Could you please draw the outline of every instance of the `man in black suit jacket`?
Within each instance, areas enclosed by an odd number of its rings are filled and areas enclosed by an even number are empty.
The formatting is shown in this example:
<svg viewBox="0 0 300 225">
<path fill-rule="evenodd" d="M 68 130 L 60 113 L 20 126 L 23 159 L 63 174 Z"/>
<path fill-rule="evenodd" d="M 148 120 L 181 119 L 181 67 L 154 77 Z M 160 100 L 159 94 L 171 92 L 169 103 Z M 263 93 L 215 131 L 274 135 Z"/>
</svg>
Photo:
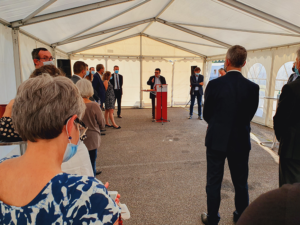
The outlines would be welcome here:
<svg viewBox="0 0 300 225">
<path fill-rule="evenodd" d="M 75 85 L 79 80 L 83 79 L 86 74 L 86 64 L 82 61 L 76 61 L 73 66 L 73 70 L 74 74 L 71 78 L 71 79 Z"/>
<path fill-rule="evenodd" d="M 295 183 L 300 182 L 300 116 L 299 118 L 300 112 L 300 79 L 298 79 L 284 86 L 283 86 L 276 113 L 273 119 L 274 124 L 274 128 L 277 140 L 280 142 L 278 155 L 280 156 L 279 173 L 279 183 L 280 187 L 285 184 L 291 184 Z M 295 67 L 296 73 L 299 77 L 300 63 L 300 48 L 297 52 L 297 59 Z"/>
<path fill-rule="evenodd" d="M 119 66 L 114 66 L 114 73 L 112 75 L 112 79 L 110 81 L 113 86 L 115 95 L 115 100 L 117 100 L 118 107 L 118 111 L 117 112 L 118 118 L 122 118 L 121 113 L 121 101 L 123 93 L 122 87 L 123 85 L 123 77 L 120 73 L 119 75 Z"/>
<path fill-rule="evenodd" d="M 204 76 L 200 74 L 201 70 L 198 66 L 194 70 L 195 74 L 193 74 L 190 78 L 191 92 L 190 90 L 191 99 L 190 112 L 190 116 L 187 118 L 191 119 L 193 114 L 193 110 L 195 101 L 196 96 L 197 97 L 198 107 L 198 119 L 202 120 L 202 102 L 203 90 L 203 86 Z"/>
<path fill-rule="evenodd" d="M 103 103 L 105 102 L 106 92 L 103 82 L 101 77 L 104 71 L 104 66 L 102 64 L 98 64 L 96 67 L 96 71 L 97 71 L 94 75 L 92 83 L 93 87 L 97 92 L 101 102 L 101 107 L 103 110 Z"/>
<path fill-rule="evenodd" d="M 166 84 L 166 81 L 164 77 L 160 75 L 161 71 L 159 68 L 156 68 L 155 71 L 155 76 L 151 76 L 148 81 L 147 84 L 151 86 L 151 89 L 154 89 L 155 85 L 158 84 Z M 154 92 L 150 92 L 150 97 L 152 101 L 152 119 L 155 120 L 155 105 L 156 93 Z"/>
<path fill-rule="evenodd" d="M 250 137 L 250 122 L 254 116 L 257 110 L 259 101 L 259 86 L 245 78 L 241 73 L 241 69 L 246 64 L 247 52 L 245 48 L 237 45 L 230 48 L 226 54 L 225 69 L 228 71 L 226 75 L 217 79 L 210 81 L 205 91 L 204 114 L 204 118 L 208 125 L 205 143 L 207 150 L 207 184 L 206 189 L 208 214 L 203 213 L 201 217 L 204 224 L 217 225 L 220 219 L 219 208 L 221 199 L 220 197 L 221 185 L 223 177 L 225 159 L 227 158 L 233 184 L 235 188 L 235 204 L 234 221 L 237 221 L 240 216 L 249 204 L 248 183 L 248 167 L 249 153 L 251 148 Z"/>
</svg>

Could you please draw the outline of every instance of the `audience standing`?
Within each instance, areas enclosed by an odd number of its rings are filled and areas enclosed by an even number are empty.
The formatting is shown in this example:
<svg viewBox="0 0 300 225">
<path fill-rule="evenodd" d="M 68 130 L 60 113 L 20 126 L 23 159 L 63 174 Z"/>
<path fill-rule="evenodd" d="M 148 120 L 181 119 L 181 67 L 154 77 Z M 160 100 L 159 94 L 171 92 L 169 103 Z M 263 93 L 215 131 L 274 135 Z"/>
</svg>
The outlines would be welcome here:
<svg viewBox="0 0 300 225">
<path fill-rule="evenodd" d="M 300 216 L 299 212 L 300 206 L 300 183 L 296 183 L 292 185 L 288 184 L 284 185 L 280 188 L 269 192 L 262 195 L 252 202 L 249 206 L 244 212 L 237 223 L 237 225 L 300 225 Z"/>
<path fill-rule="evenodd" d="M 195 74 L 191 75 L 190 80 L 191 89 L 190 93 L 191 97 L 190 112 L 189 119 L 192 119 L 193 111 L 194 107 L 195 99 L 197 96 L 198 110 L 198 119 L 202 120 L 202 102 L 203 90 L 203 86 L 204 76 L 200 74 L 201 70 L 198 66 L 194 70 Z"/>
<path fill-rule="evenodd" d="M 32 54 L 32 58 L 36 69 L 42 66 L 47 65 L 54 65 L 53 60 L 55 59 L 51 56 L 53 55 L 45 48 L 37 48 L 33 50 L 31 54 Z"/>
<path fill-rule="evenodd" d="M 218 71 L 220 75 L 221 76 L 222 76 L 226 75 L 226 72 L 224 68 L 220 68 Z"/>
<path fill-rule="evenodd" d="M 113 115 L 115 107 L 115 98 L 113 86 L 109 81 L 111 77 L 111 73 L 108 71 L 106 71 L 103 76 L 103 83 L 106 91 L 105 108 L 105 115 L 106 127 L 113 127 L 117 129 L 118 129 L 122 128 L 116 124 L 114 120 L 114 116 Z M 111 119 L 112 125 L 109 124 L 109 118 Z"/>
<path fill-rule="evenodd" d="M 123 93 L 123 88 L 122 90 L 123 82 L 123 77 L 120 73 L 119 75 L 119 66 L 115 65 L 117 66 L 114 66 L 114 73 L 112 75 L 112 79 L 110 81 L 114 88 L 115 100 L 117 100 L 118 110 L 117 112 L 118 118 L 122 118 L 121 113 L 121 101 Z"/>
<path fill-rule="evenodd" d="M 103 105 L 105 101 L 105 88 L 103 84 L 102 77 L 105 68 L 104 67 L 102 64 L 98 64 L 96 67 L 97 72 L 94 74 L 94 78 L 92 82 L 92 83 L 94 90 L 96 90 L 97 93 L 99 98 L 100 98 L 100 103 L 101 109 L 103 109 Z"/>
<path fill-rule="evenodd" d="M 150 77 L 148 81 L 147 80 L 147 85 L 150 85 L 151 89 L 154 89 L 156 84 L 166 84 L 166 78 L 160 75 L 161 71 L 159 68 L 156 68 L 155 71 L 155 75 Z M 157 92 L 154 91 L 150 92 L 150 98 L 152 101 L 152 118 L 154 122 L 155 120 L 155 105 L 156 93 Z"/>
<path fill-rule="evenodd" d="M 274 128 L 277 139 L 280 142 L 278 155 L 280 156 L 279 171 L 279 185 L 280 187 L 285 184 L 291 184 L 295 183 L 300 182 L 300 117 L 299 119 L 300 111 L 300 79 L 295 78 L 296 80 L 287 84 L 283 86 L 279 101 L 277 110 L 273 120 L 274 124 Z M 297 57 L 295 65 L 295 72 L 297 76 L 300 76 L 299 72 L 300 68 L 300 48 L 297 52 Z"/>
<path fill-rule="evenodd" d="M 247 52 L 245 48 L 237 45 L 230 48 L 226 54 L 225 68 L 227 72 L 226 76 L 210 81 L 207 86 L 205 93 L 204 112 L 204 118 L 208 125 L 205 143 L 207 150 L 206 154 L 207 158 L 207 184 L 206 186 L 208 214 L 204 213 L 201 216 L 204 224 L 215 225 L 219 223 L 220 219 L 219 210 L 221 198 L 221 187 L 224 171 L 224 167 L 225 159 L 227 158 L 232 180 L 235 190 L 235 205 L 236 209 L 233 214 L 235 223 L 249 204 L 248 183 L 248 163 L 251 146 L 250 139 L 250 122 L 254 116 L 258 106 L 259 98 L 259 86 L 245 78 L 241 73 L 242 67 L 246 64 Z"/>
<path fill-rule="evenodd" d="M 292 69 L 293 72 L 290 76 L 287 82 L 288 84 L 294 81 L 300 77 L 295 73 L 295 65 L 296 61 L 295 63 L 294 61 Z"/>
<path fill-rule="evenodd" d="M 86 68 L 86 64 L 82 61 L 76 61 L 73 66 L 73 70 L 74 74 L 71 78 L 71 79 L 75 85 L 79 80 L 80 80 L 84 78 L 85 77 L 87 72 Z"/>
<path fill-rule="evenodd" d="M 79 144 L 84 138 L 86 127 L 80 119 L 85 111 L 85 105 L 78 90 L 69 78 L 62 77 L 52 77 L 48 75 L 43 75 L 32 79 L 28 79 L 20 85 L 13 105 L 12 116 L 16 129 L 24 141 L 27 141 L 27 149 L 24 155 L 0 160 L 0 220 L 7 224 L 81 224 L 112 224 L 117 225 L 120 213 L 120 209 L 110 197 L 104 185 L 93 177 L 66 174 L 61 171 L 61 163 L 68 161 L 76 152 Z"/>
<path fill-rule="evenodd" d="M 100 146 L 101 142 L 101 130 L 105 130 L 105 123 L 103 115 L 101 110 L 98 104 L 94 102 L 89 99 L 93 94 L 93 88 L 91 82 L 85 79 L 84 79 L 77 82 L 76 84 L 82 97 L 86 107 L 85 113 L 82 119 L 84 123 L 88 128 L 87 133 L 87 138 L 83 141 L 89 151 L 90 158 L 94 173 L 95 176 L 101 173 L 101 171 L 96 171 L 97 150 Z"/>
</svg>

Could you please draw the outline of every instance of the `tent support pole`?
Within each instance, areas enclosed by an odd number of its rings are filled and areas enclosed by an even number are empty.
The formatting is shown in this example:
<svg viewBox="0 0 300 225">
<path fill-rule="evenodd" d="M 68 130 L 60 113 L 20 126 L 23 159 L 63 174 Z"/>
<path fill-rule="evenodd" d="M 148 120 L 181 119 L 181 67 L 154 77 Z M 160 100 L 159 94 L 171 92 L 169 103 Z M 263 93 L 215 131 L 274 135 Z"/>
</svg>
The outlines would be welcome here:
<svg viewBox="0 0 300 225">
<path fill-rule="evenodd" d="M 55 66 L 57 67 L 57 59 L 56 50 L 56 46 L 51 46 L 52 50 L 52 56 L 55 60 L 54 61 Z"/>
<path fill-rule="evenodd" d="M 142 90 L 143 86 L 142 71 L 143 67 L 142 69 L 142 35 L 140 35 L 140 108 L 144 107 L 143 106 L 143 94 Z"/>
<path fill-rule="evenodd" d="M 175 106 L 174 105 L 174 78 L 175 68 L 175 64 L 176 60 L 175 59 L 172 63 L 172 85 L 171 100 L 171 107 Z"/>
<path fill-rule="evenodd" d="M 12 30 L 13 46 L 14 63 L 15 69 L 16 86 L 18 90 L 18 88 L 23 81 L 22 76 L 21 64 L 20 53 L 20 43 L 19 45 L 20 37 L 20 32 L 18 28 Z"/>
<path fill-rule="evenodd" d="M 276 77 L 273 72 L 274 72 L 275 55 L 275 51 L 273 48 L 272 53 L 272 59 L 270 75 L 270 81 L 269 85 L 268 94 L 270 96 L 274 95 L 271 93 L 273 85 L 272 84 L 276 82 Z M 269 124 L 269 118 L 272 118 L 273 101 L 267 101 L 267 113 L 264 126 L 265 125 L 269 127 L 273 125 Z M 275 88 L 275 85 L 274 86 Z"/>
<path fill-rule="evenodd" d="M 106 72 L 108 69 L 107 67 L 108 63 L 108 58 L 106 56 L 105 60 L 105 64 Z"/>
<path fill-rule="evenodd" d="M 205 79 L 206 76 L 206 64 L 207 62 L 205 57 L 203 61 L 203 67 L 202 65 L 203 71 L 203 75 Z M 204 85 L 205 83 L 204 90 L 206 89 L 206 85 L 209 83 L 204 80 Z"/>
</svg>

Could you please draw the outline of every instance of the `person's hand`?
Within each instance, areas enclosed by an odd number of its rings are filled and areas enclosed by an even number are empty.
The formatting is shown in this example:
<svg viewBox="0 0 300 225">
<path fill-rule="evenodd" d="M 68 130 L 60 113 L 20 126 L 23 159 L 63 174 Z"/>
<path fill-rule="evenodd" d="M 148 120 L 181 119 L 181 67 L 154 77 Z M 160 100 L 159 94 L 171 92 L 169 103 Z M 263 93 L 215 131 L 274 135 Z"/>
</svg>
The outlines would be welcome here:
<svg viewBox="0 0 300 225">
<path fill-rule="evenodd" d="M 154 77 L 152 80 L 152 83 L 154 83 Z"/>
<path fill-rule="evenodd" d="M 198 84 L 202 85 L 200 86 L 203 86 L 203 82 L 202 82 Z"/>
<path fill-rule="evenodd" d="M 120 202 L 120 196 L 121 198 L 120 194 L 117 194 L 117 196 L 115 200 L 116 204 L 119 204 Z M 106 190 L 107 188 L 108 190 L 109 184 L 107 181 L 104 186 L 105 186 Z"/>
<path fill-rule="evenodd" d="M 12 99 L 7 106 L 6 105 L 5 111 L 3 115 L 3 117 L 11 117 L 13 105 L 14 103 L 14 99 Z"/>
</svg>

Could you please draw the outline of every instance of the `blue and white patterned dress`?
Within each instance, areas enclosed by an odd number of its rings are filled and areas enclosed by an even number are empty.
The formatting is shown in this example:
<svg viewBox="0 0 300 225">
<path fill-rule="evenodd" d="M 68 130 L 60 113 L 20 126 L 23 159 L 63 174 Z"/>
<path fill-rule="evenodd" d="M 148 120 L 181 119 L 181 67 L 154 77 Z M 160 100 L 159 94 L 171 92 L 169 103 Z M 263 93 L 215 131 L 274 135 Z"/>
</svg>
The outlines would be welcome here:
<svg viewBox="0 0 300 225">
<path fill-rule="evenodd" d="M 118 220 L 121 210 L 109 196 L 107 190 L 101 182 L 93 177 L 82 176 L 60 173 L 50 180 L 46 186 L 42 190 L 30 203 L 22 207 L 11 206 L 4 203 L 0 200 L 0 224 L 16 225 L 39 224 L 44 225 L 53 224 L 58 225 L 62 224 L 67 225 L 71 224 L 75 225 L 79 224 L 112 225 Z M 8 158 L 0 159 L 0 163 L 7 159 Z"/>
</svg>

